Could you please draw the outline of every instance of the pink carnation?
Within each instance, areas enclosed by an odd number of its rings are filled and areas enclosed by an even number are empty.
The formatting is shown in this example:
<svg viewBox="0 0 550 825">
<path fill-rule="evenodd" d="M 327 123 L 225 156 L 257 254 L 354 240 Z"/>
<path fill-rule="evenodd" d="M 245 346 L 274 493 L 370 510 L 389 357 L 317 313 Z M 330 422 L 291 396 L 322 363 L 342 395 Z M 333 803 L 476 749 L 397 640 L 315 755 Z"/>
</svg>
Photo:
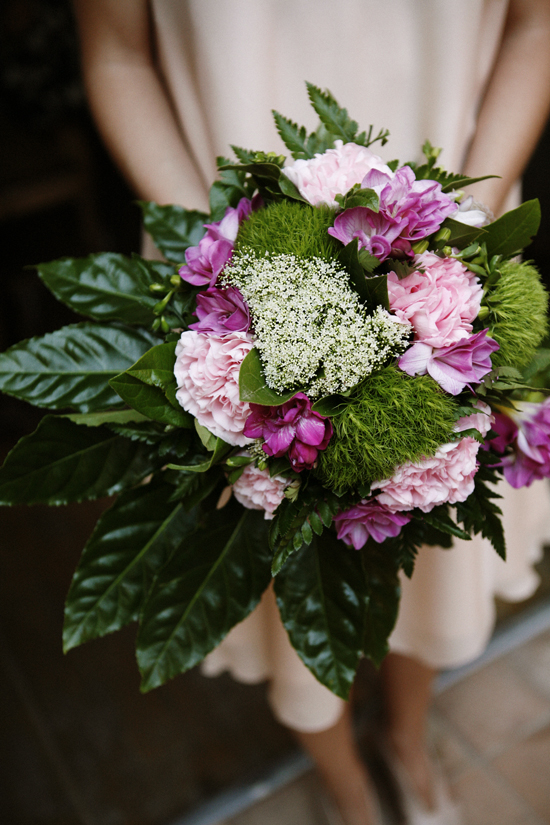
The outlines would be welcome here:
<svg viewBox="0 0 550 825">
<path fill-rule="evenodd" d="M 451 258 L 441 258 L 429 251 L 415 257 L 415 264 L 425 270 L 417 270 L 401 280 L 395 272 L 388 273 L 388 292 L 391 309 L 401 321 L 412 323 L 415 331 L 415 340 L 437 348 L 446 347 L 468 337 L 472 330 L 472 322 L 478 316 L 483 290 L 478 278 L 461 263 Z"/>
<path fill-rule="evenodd" d="M 474 477 L 477 470 L 476 458 L 480 445 L 474 438 L 466 437 L 459 441 L 442 445 L 432 458 L 426 458 L 416 462 L 410 462 L 399 467 L 391 478 L 373 484 L 371 490 L 380 489 L 381 493 L 377 498 L 378 502 L 385 505 L 394 512 L 418 508 L 427 513 L 440 504 L 462 502 L 474 491 Z"/>
<path fill-rule="evenodd" d="M 202 335 L 192 329 L 182 333 L 175 350 L 176 358 L 174 372 L 178 388 L 176 397 L 181 406 L 195 417 L 201 425 L 230 444 L 243 446 L 252 440 L 243 435 L 244 424 L 250 412 L 249 404 L 240 401 L 238 380 L 241 363 L 254 345 L 246 333 L 236 332 L 220 337 L 212 335 Z"/>
<path fill-rule="evenodd" d="M 233 485 L 233 492 L 238 502 L 248 509 L 264 510 L 266 519 L 272 519 L 274 512 L 284 498 L 284 489 L 288 485 L 288 481 L 278 476 L 270 477 L 269 472 L 249 464 L 237 481 Z"/>
<path fill-rule="evenodd" d="M 335 140 L 335 149 L 330 149 L 321 154 L 317 154 L 311 159 L 299 159 L 289 166 L 284 168 L 283 172 L 298 189 L 301 195 L 312 205 L 323 203 L 336 207 L 335 194 L 344 195 L 356 184 L 361 182 L 367 173 L 374 168 L 392 175 L 391 171 L 381 158 L 365 147 L 352 143 L 343 144 L 342 140 Z"/>
</svg>

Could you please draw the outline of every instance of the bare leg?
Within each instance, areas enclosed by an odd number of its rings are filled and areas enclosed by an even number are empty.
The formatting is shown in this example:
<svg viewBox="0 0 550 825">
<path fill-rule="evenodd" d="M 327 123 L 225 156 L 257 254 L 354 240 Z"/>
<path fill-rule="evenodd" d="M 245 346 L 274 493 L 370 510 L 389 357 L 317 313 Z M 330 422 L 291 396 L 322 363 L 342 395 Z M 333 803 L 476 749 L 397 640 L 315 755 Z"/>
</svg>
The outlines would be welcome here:
<svg viewBox="0 0 550 825">
<path fill-rule="evenodd" d="M 346 825 L 374 825 L 377 821 L 375 812 L 376 806 L 372 802 L 374 793 L 369 776 L 356 748 L 352 726 L 349 704 L 336 725 L 324 731 L 313 733 L 294 731 L 295 736 L 314 761 L 325 784 L 337 805 Z"/>
<path fill-rule="evenodd" d="M 433 789 L 434 785 L 433 772 L 427 746 L 427 717 L 432 695 L 433 680 L 437 672 L 411 657 L 390 653 L 384 661 L 381 670 L 385 699 L 389 740 L 407 773 L 415 790 L 429 809 L 434 805 Z"/>
</svg>

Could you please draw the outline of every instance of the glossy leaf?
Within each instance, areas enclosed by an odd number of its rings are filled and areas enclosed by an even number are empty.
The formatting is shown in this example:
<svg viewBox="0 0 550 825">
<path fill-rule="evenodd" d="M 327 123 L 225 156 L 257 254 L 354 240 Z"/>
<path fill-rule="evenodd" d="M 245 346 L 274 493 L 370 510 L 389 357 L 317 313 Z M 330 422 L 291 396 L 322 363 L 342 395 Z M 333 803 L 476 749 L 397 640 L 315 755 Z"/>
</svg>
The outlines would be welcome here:
<svg viewBox="0 0 550 825">
<path fill-rule="evenodd" d="M 486 238 L 485 230 L 462 223 L 451 218 L 446 218 L 441 227 L 443 229 L 450 229 L 451 233 L 450 237 L 439 242 L 437 248 L 442 248 L 445 246 L 457 246 L 460 248 L 464 248 L 477 239 L 481 243 Z"/>
<path fill-rule="evenodd" d="M 99 520 L 85 548 L 80 562 L 74 575 L 67 599 L 63 637 L 65 652 L 86 641 L 112 632 L 137 619 L 148 588 L 153 578 L 185 539 L 186 535 L 196 529 L 196 513 L 188 514 L 180 503 L 169 502 L 173 487 L 161 481 L 155 481 L 122 494 Z"/>
<path fill-rule="evenodd" d="M 169 425 L 188 428 L 193 425 L 193 417 L 180 406 L 176 398 L 177 385 L 174 374 L 175 350 L 176 342 L 157 345 L 151 349 L 125 372 L 110 380 L 110 384 L 117 393 L 128 405 L 150 418 Z"/>
<path fill-rule="evenodd" d="M 257 604 L 270 581 L 270 560 L 267 548 L 266 523 L 261 513 L 243 509 L 235 502 L 230 502 L 223 510 L 211 512 L 204 516 L 203 526 L 187 537 L 183 545 L 158 576 L 142 612 L 137 643 L 137 659 L 143 679 L 142 690 L 146 692 L 194 666 L 219 644 L 233 626 L 247 616 Z"/>
<path fill-rule="evenodd" d="M 210 219 L 207 214 L 194 210 L 188 210 L 176 205 L 160 205 L 150 201 L 141 201 L 140 205 L 142 210 L 144 227 L 151 236 L 155 244 L 168 260 L 182 264 L 185 260 L 185 250 L 190 246 L 196 246 L 205 233 L 204 224 Z"/>
<path fill-rule="evenodd" d="M 487 245 L 487 251 L 489 258 L 496 255 L 510 256 L 519 252 L 531 243 L 539 227 L 541 218 L 540 205 L 536 198 L 525 202 L 515 209 L 508 212 L 485 228 L 486 234 L 483 238 Z"/>
<path fill-rule="evenodd" d="M 39 338 L 34 338 L 18 343 L 0 355 L 0 390 L 36 406 L 52 409 L 72 408 L 84 413 L 121 405 L 120 399 L 108 383 L 110 379 L 130 366 L 158 341 L 157 337 L 144 330 L 115 325 L 105 326 L 86 322 L 68 326 Z"/>
<path fill-rule="evenodd" d="M 40 278 L 56 298 L 70 307 L 76 312 L 103 321 L 120 320 L 126 323 L 148 326 L 156 319 L 152 309 L 160 298 L 149 290 L 150 284 L 164 280 L 175 273 L 174 267 L 159 261 L 148 261 L 136 256 L 130 258 L 116 253 L 100 253 L 83 258 L 67 258 L 37 265 Z"/>
<path fill-rule="evenodd" d="M 275 590 L 282 619 L 291 641 L 301 659 L 321 683 L 338 696 L 348 699 L 362 651 L 367 596 L 360 555 L 347 547 L 332 534 L 325 533 L 321 539 L 314 537 L 310 545 L 291 555 L 275 580 Z"/>
<path fill-rule="evenodd" d="M 79 414 L 79 413 L 62 416 L 77 424 L 92 427 L 97 427 L 106 424 L 118 426 L 122 426 L 134 423 L 142 424 L 144 422 L 150 423 L 148 418 L 135 410 L 111 410 L 102 412 Z"/>
<path fill-rule="evenodd" d="M 113 433 L 105 427 L 81 427 L 63 416 L 45 416 L 35 432 L 22 438 L 8 455 L 0 471 L 0 504 L 64 504 L 114 494 L 136 484 L 159 466 L 160 460 L 154 447 L 126 439 Z"/>
<path fill-rule="evenodd" d="M 267 386 L 259 354 L 255 347 L 246 356 L 241 365 L 239 373 L 239 382 L 240 400 L 261 405 L 274 406 L 280 405 L 292 398 L 299 390 L 292 390 L 282 394 L 278 393 Z"/>
<path fill-rule="evenodd" d="M 224 456 L 233 449 L 233 446 L 227 443 L 221 439 L 213 436 L 216 440 L 207 448 L 211 454 L 206 461 L 187 465 L 168 464 L 169 469 L 187 472 L 198 473 L 204 473 L 211 469 L 214 465 L 220 463 Z"/>
<path fill-rule="evenodd" d="M 358 554 L 362 562 L 368 602 L 368 606 L 366 611 L 363 650 L 376 666 L 380 665 L 389 649 L 387 641 L 397 619 L 401 591 L 398 573 L 399 566 L 394 555 L 383 545 L 370 540 Z"/>
</svg>

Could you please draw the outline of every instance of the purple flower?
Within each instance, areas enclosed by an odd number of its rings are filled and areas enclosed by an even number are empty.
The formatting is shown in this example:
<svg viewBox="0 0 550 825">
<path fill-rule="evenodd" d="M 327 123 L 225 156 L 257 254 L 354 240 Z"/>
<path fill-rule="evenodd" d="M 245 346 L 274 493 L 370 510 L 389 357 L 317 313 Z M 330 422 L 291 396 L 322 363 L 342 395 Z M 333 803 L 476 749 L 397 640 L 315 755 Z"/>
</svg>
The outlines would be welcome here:
<svg viewBox="0 0 550 825">
<path fill-rule="evenodd" d="M 287 455 L 294 470 L 298 472 L 312 468 L 317 458 L 318 451 L 326 449 L 333 432 L 332 424 L 328 418 L 312 410 L 310 401 L 304 393 L 297 393 L 292 399 L 279 406 L 267 406 L 250 404 L 251 412 L 246 421 L 243 433 L 248 438 L 264 438 L 263 450 L 268 456 L 277 457 Z"/>
<path fill-rule="evenodd" d="M 204 225 L 207 231 L 197 246 L 188 248 L 185 253 L 186 263 L 179 269 L 179 273 L 183 280 L 196 286 L 206 286 L 213 287 L 220 273 L 231 258 L 235 241 L 240 223 L 248 217 L 252 209 L 252 202 L 246 198 L 241 198 L 236 208 L 228 207 L 225 211 L 224 217 L 220 221 Z"/>
<path fill-rule="evenodd" d="M 383 262 L 392 252 L 399 251 L 412 254 L 410 244 L 399 237 L 406 224 L 406 221 L 390 219 L 365 207 L 354 207 L 337 215 L 334 222 L 334 226 L 328 229 L 328 233 L 339 240 L 345 245 L 349 244 L 355 237 L 359 240 L 359 248 L 363 248 Z"/>
<path fill-rule="evenodd" d="M 391 176 L 377 168 L 369 171 L 362 182 L 362 188 L 372 188 L 380 197 L 380 212 L 387 218 L 404 222 L 406 227 L 401 232 L 402 239 L 412 242 L 420 240 L 437 231 L 446 218 L 457 211 L 456 202 L 442 191 L 441 183 L 430 180 L 416 180 L 412 169 L 408 166 L 402 166 Z"/>
<path fill-rule="evenodd" d="M 399 361 L 399 367 L 410 376 L 428 374 L 447 392 L 452 395 L 457 395 L 470 383 L 479 383 L 492 367 L 490 354 L 500 348 L 494 339 L 487 337 L 488 328 L 480 332 L 462 339 L 446 347 L 435 348 L 425 343 L 417 342 L 406 351 Z"/>
<path fill-rule="evenodd" d="M 233 287 L 222 289 L 213 287 L 198 293 L 197 298 L 196 314 L 199 320 L 188 327 L 200 333 L 212 333 L 219 336 L 223 336 L 235 332 L 247 332 L 250 327 L 250 318 L 248 306 L 239 290 Z"/>
<path fill-rule="evenodd" d="M 439 229 L 445 218 L 457 212 L 456 202 L 443 192 L 439 183 L 429 180 L 416 180 L 411 167 L 405 166 L 392 173 L 389 169 L 371 168 L 362 180 L 362 188 L 372 189 L 379 195 L 379 211 L 375 212 L 365 207 L 355 207 L 339 214 L 328 232 L 346 245 L 357 237 L 360 248 L 364 248 L 381 261 L 391 255 L 399 257 L 405 255 L 412 256 L 411 244 L 426 237 Z"/>
<path fill-rule="evenodd" d="M 364 546 L 370 536 L 378 543 L 382 543 L 388 537 L 396 537 L 400 532 L 402 527 L 410 521 L 411 516 L 404 513 L 393 512 L 384 505 L 379 503 L 375 499 L 363 500 L 348 510 L 342 512 L 333 518 L 338 526 L 337 537 L 352 545 L 357 550 Z"/>
<path fill-rule="evenodd" d="M 501 413 L 496 414 L 492 429 L 499 435 L 489 442 L 494 450 L 505 454 L 499 466 L 502 466 L 505 478 L 515 489 L 530 485 L 533 481 L 550 477 L 550 399 L 539 404 L 524 404 L 512 417 Z"/>
</svg>

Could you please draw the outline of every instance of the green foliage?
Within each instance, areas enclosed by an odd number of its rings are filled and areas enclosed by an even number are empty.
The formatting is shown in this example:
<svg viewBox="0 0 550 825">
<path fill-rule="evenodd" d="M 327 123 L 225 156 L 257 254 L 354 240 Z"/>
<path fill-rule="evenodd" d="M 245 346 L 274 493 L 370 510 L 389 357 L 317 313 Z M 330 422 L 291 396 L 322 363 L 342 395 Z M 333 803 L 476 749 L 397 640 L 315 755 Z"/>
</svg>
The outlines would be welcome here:
<svg viewBox="0 0 550 825">
<path fill-rule="evenodd" d="M 150 285 L 167 280 L 176 273 L 173 266 L 159 261 L 148 261 L 136 255 L 130 258 L 120 254 L 100 253 L 79 259 L 65 258 L 36 266 L 40 277 L 56 298 L 78 313 L 102 321 L 119 320 L 129 324 L 151 325 L 156 317 L 153 310 L 159 299 L 151 290 Z M 181 319 L 176 317 L 167 319 L 176 327 Z"/>
<path fill-rule="evenodd" d="M 418 376 L 412 379 L 393 364 L 369 377 L 355 389 L 343 411 L 333 419 L 334 435 L 325 451 L 321 453 L 317 473 L 320 480 L 334 490 L 353 490 L 362 485 L 390 477 L 397 466 L 405 462 L 433 455 L 439 446 L 448 440 L 453 430 L 456 402 L 441 390 L 429 376 Z"/>
<path fill-rule="evenodd" d="M 485 228 L 486 235 L 482 238 L 486 242 L 488 256 L 499 255 L 508 257 L 518 253 L 531 243 L 538 230 L 541 218 L 540 205 L 538 200 L 534 199 L 523 203 L 515 209 L 508 212 Z"/>
<path fill-rule="evenodd" d="M 240 400 L 267 406 L 277 406 L 287 401 L 295 395 L 296 390 L 294 389 L 282 394 L 278 393 L 274 390 L 267 386 L 258 350 L 254 347 L 250 351 L 242 362 L 239 372 L 239 388 Z"/>
<path fill-rule="evenodd" d="M 367 603 L 365 618 L 363 644 L 363 653 L 378 667 L 388 652 L 388 639 L 397 619 L 401 590 L 398 574 L 399 568 L 399 560 L 397 556 L 388 552 L 385 541 L 382 545 L 370 539 L 359 553 L 363 570 Z"/>
<path fill-rule="evenodd" d="M 203 224 L 207 222 L 209 217 L 207 214 L 193 210 L 188 210 L 176 205 L 160 205 L 150 201 L 139 201 L 142 211 L 144 227 L 151 236 L 156 246 L 168 260 L 181 264 L 185 259 L 185 250 L 190 246 L 196 246 L 205 233 Z"/>
<path fill-rule="evenodd" d="M 244 171 L 233 168 L 225 169 L 231 163 L 227 158 L 217 157 L 220 179 L 211 186 L 209 194 L 209 203 L 211 212 L 210 221 L 216 221 L 222 219 L 228 207 L 236 207 L 240 199 L 244 197 L 252 197 L 254 188 L 251 180 L 247 180 Z"/>
<path fill-rule="evenodd" d="M 108 384 L 109 379 L 130 366 L 160 339 L 146 331 L 113 324 L 106 326 L 85 322 L 68 326 L 39 338 L 34 338 L 18 343 L 0 355 L 0 390 L 36 406 L 51 409 L 71 408 L 84 413 L 121 405 L 120 399 Z"/>
<path fill-rule="evenodd" d="M 326 206 L 314 207 L 294 201 L 283 200 L 272 204 L 267 207 L 252 214 L 249 219 L 241 224 L 235 246 L 237 252 L 252 251 L 261 257 L 268 251 L 270 255 L 285 254 L 292 254 L 298 257 L 318 257 L 331 260 L 341 248 L 341 244 L 326 232 L 334 223 L 334 210 Z"/>
<path fill-rule="evenodd" d="M 480 465 L 475 477 L 475 487 L 474 492 L 466 501 L 455 504 L 457 521 L 462 524 L 467 532 L 479 533 L 490 541 L 501 559 L 506 560 L 506 548 L 503 528 L 500 517 L 503 513 L 494 500 L 502 497 L 487 485 L 489 483 L 494 485 L 498 477 L 493 467 L 498 462 L 498 457 L 491 452 L 479 450 L 478 461 Z"/>
<path fill-rule="evenodd" d="M 189 428 L 193 423 L 193 417 L 182 409 L 175 396 L 177 387 L 174 375 L 175 349 L 177 343 L 171 342 L 153 347 L 126 371 L 111 379 L 109 383 L 117 393 L 128 405 L 152 419 L 168 425 Z"/>
<path fill-rule="evenodd" d="M 140 616 L 140 628 L 137 641 L 137 660 L 143 678 L 141 688 L 145 692 L 194 666 L 219 644 L 231 628 L 246 617 L 258 603 L 271 578 L 266 523 L 262 513 L 244 509 L 232 500 L 223 510 L 200 514 L 196 531 L 187 535 L 184 543 L 155 578 Z"/>
<path fill-rule="evenodd" d="M 153 578 L 192 531 L 196 528 L 197 512 L 187 513 L 181 503 L 170 502 L 171 486 L 156 478 L 150 483 L 122 494 L 99 520 L 86 546 L 76 571 L 67 597 L 63 637 L 65 652 L 81 643 L 117 630 L 138 618 L 138 614 Z"/>
<path fill-rule="evenodd" d="M 348 699 L 362 652 L 367 603 L 367 591 L 360 554 L 342 544 L 333 533 L 326 531 L 320 541 L 314 536 L 310 546 L 305 546 L 290 557 L 276 578 L 274 586 L 281 618 L 293 645 L 301 659 L 318 680 L 338 696 Z"/>
<path fill-rule="evenodd" d="M 270 546 L 274 551 L 272 570 L 274 576 L 278 574 L 289 557 L 303 546 L 311 544 L 314 533 L 319 536 L 323 533 L 324 529 L 331 526 L 333 517 L 344 507 L 344 503 L 335 496 L 323 489 L 320 485 L 310 484 L 306 486 L 301 486 L 295 499 L 291 500 L 285 499 L 277 509 L 275 516 L 272 521 L 269 536 Z"/>
<path fill-rule="evenodd" d="M 501 276 L 486 297 L 486 303 L 490 310 L 489 321 L 489 334 L 500 344 L 500 349 L 491 355 L 493 366 L 513 366 L 521 368 L 527 365 L 547 332 L 547 317 L 548 295 L 541 281 L 539 273 L 532 264 L 515 261 L 505 261 L 499 267 Z"/>
<path fill-rule="evenodd" d="M 350 118 L 346 109 L 339 106 L 336 100 L 328 90 L 322 90 L 310 83 L 306 83 L 308 94 L 311 104 L 318 115 L 322 123 L 330 133 L 346 142 L 353 142 L 359 145 L 369 146 L 378 140 L 384 146 L 389 136 L 389 131 L 382 128 L 376 137 L 372 137 L 373 126 L 370 126 L 368 132 L 362 132 L 358 134 L 358 124 Z"/>
<path fill-rule="evenodd" d="M 58 505 L 111 495 L 133 486 L 159 467 L 162 462 L 155 447 L 127 439 L 115 434 L 105 426 L 95 427 L 80 426 L 64 417 L 45 416 L 35 432 L 22 438 L 8 455 L 0 471 L 0 505 L 29 504 L 41 504 Z"/>
</svg>

